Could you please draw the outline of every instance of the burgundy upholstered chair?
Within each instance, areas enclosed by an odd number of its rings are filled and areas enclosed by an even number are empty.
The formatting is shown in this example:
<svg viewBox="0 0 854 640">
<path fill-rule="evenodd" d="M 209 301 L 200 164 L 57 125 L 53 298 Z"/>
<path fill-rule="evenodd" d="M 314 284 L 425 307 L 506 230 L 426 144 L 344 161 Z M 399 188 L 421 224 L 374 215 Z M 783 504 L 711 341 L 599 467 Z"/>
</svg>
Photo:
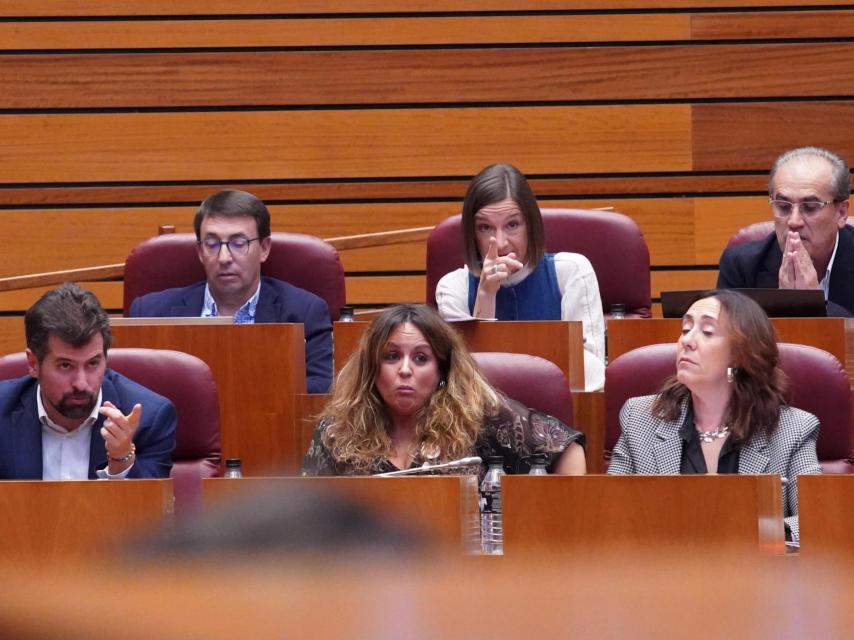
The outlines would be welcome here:
<svg viewBox="0 0 854 640">
<path fill-rule="evenodd" d="M 262 265 L 262 275 L 280 279 L 317 295 L 327 302 L 332 320 L 338 320 L 340 308 L 346 304 L 344 271 L 337 252 L 334 247 L 319 238 L 304 234 L 275 232 L 271 234 L 272 248 L 269 257 Z M 123 308 L 126 316 L 134 299 L 142 295 L 175 287 L 187 286 L 205 279 L 204 269 L 198 257 L 196 239 L 194 233 L 176 233 L 156 236 L 142 242 L 132 250 L 125 263 Z"/>
<path fill-rule="evenodd" d="M 553 416 L 571 427 L 573 423 L 573 414 L 571 394 L 568 383 L 562 371 L 555 363 L 536 356 L 521 354 L 497 352 L 477 352 L 472 354 L 483 374 L 492 385 L 506 395 L 528 407 Z"/>
<path fill-rule="evenodd" d="M 113 348 L 108 353 L 108 367 L 172 401 L 177 413 L 176 446 L 172 455 L 173 465 L 171 473 L 176 501 L 176 515 L 186 515 L 201 507 L 201 478 L 219 476 L 221 453 L 218 393 L 211 370 L 205 362 L 194 356 L 182 352 L 139 348 Z M 27 375 L 26 355 L 22 352 L 0 357 L 0 380 Z"/>
<path fill-rule="evenodd" d="M 816 415 L 822 424 L 817 443 L 818 458 L 825 473 L 852 473 L 854 468 L 851 461 L 850 386 L 848 376 L 840 363 L 832 354 L 811 346 L 779 342 L 781 367 L 789 377 L 791 386 L 791 405 Z M 676 373 L 676 343 L 650 345 L 633 350 L 618 357 L 609 364 L 606 370 L 605 395 L 605 455 L 607 460 L 620 435 L 619 413 L 626 400 L 631 397 L 655 393 L 667 377 Z"/>
<path fill-rule="evenodd" d="M 596 274 L 605 315 L 609 315 L 612 304 L 621 303 L 625 305 L 627 317 L 650 317 L 651 298 L 650 293 L 650 267 L 649 252 L 642 233 L 636 223 L 627 216 L 614 212 L 577 209 L 545 209 L 541 209 L 545 228 L 546 250 L 550 252 L 568 251 L 581 254 L 588 258 Z M 429 235 L 427 242 L 427 282 L 426 301 L 435 307 L 435 286 L 443 275 L 464 265 L 461 226 L 461 214 L 447 218 L 438 224 Z"/>
</svg>

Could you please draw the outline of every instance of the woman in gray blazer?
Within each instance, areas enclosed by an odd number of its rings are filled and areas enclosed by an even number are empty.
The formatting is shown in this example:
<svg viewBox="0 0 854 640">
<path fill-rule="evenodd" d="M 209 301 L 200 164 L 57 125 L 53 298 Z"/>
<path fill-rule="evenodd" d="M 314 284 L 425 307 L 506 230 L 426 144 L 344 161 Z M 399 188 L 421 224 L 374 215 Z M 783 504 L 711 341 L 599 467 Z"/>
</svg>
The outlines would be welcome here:
<svg viewBox="0 0 854 640">
<path fill-rule="evenodd" d="M 608 474 L 776 473 L 788 479 L 785 489 L 784 508 L 787 529 L 793 539 L 798 540 L 797 475 L 821 473 L 815 449 L 820 424 L 815 416 L 787 405 L 787 378 L 779 366 L 775 331 L 763 310 L 752 300 L 734 290 L 718 290 L 702 293 L 684 315 L 681 334 L 677 344 L 677 372 L 656 395 L 630 398 L 619 413 L 622 433 L 613 451 Z"/>
</svg>

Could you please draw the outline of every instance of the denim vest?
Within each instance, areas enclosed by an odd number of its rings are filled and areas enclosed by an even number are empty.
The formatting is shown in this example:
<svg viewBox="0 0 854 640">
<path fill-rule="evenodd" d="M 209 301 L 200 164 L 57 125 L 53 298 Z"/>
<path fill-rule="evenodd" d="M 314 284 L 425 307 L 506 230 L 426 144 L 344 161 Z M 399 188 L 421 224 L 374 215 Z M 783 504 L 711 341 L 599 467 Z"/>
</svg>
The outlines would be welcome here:
<svg viewBox="0 0 854 640">
<path fill-rule="evenodd" d="M 558 285 L 553 254 L 547 253 L 535 269 L 522 281 L 516 285 L 499 287 L 496 297 L 496 319 L 508 321 L 517 320 L 561 320 L 561 293 Z M 473 313 L 480 278 L 470 274 L 468 293 L 469 312 Z"/>
</svg>

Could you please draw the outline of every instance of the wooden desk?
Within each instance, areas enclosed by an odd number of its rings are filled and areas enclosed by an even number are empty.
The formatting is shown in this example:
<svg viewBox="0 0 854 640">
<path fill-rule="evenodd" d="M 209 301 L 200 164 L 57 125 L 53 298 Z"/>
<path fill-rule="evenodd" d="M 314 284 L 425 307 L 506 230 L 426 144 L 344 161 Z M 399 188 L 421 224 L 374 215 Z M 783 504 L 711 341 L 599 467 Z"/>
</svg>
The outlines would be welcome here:
<svg viewBox="0 0 854 640">
<path fill-rule="evenodd" d="M 581 477 L 550 476 L 546 477 L 508 476 L 503 480 L 505 552 L 507 558 L 532 555 L 542 558 L 567 554 L 638 553 L 647 551 L 663 553 L 677 552 L 686 557 L 711 553 L 718 557 L 755 552 L 781 553 L 785 550 L 780 477 L 775 475 L 687 476 L 590 476 Z"/>
<path fill-rule="evenodd" d="M 850 563 L 854 557 L 854 475 L 801 475 L 798 479 L 801 558 L 812 560 L 819 559 L 833 562 L 844 561 Z"/>
<path fill-rule="evenodd" d="M 439 638 L 446 640 L 542 638 L 672 640 L 689 637 L 695 640 L 758 638 L 847 638 L 854 623 L 854 579 L 848 566 L 805 567 L 786 558 L 722 555 L 714 548 L 701 554 L 672 556 L 654 554 L 571 556 L 546 564 L 506 561 L 443 559 L 393 555 L 343 559 L 332 554 L 310 560 L 289 552 L 257 557 L 212 551 L 208 562 L 182 562 L 177 558 L 135 564 L 130 580 L 120 566 L 51 567 L 50 576 L 31 571 L 3 571 L 7 588 L 0 590 L 0 630 L 6 638 L 58 640 L 101 638 L 120 628 L 125 640 L 148 640 L 155 638 L 276 640 L 309 637 L 315 640 L 350 638 Z"/>
<path fill-rule="evenodd" d="M 209 509 L 252 492 L 295 496 L 302 492 L 324 492 L 342 496 L 380 513 L 385 518 L 393 518 L 427 536 L 433 538 L 443 547 L 454 549 L 458 552 L 471 552 L 475 543 L 479 544 L 479 532 L 477 478 L 473 476 L 414 476 L 385 478 L 372 477 L 300 478 L 288 477 L 227 479 L 221 478 L 203 479 L 204 506 Z"/>
<path fill-rule="evenodd" d="M 156 480 L 94 481 L 0 481 L 0 541 L 0 561 L 25 565 L 34 561 L 53 563 L 57 561 L 103 556 L 121 543 L 171 519 L 173 512 L 173 488 L 171 479 Z"/>
<path fill-rule="evenodd" d="M 584 372 L 582 323 L 577 321 L 497 322 L 493 321 L 470 321 L 451 324 L 459 331 L 470 351 L 492 351 L 530 354 L 552 361 L 560 367 L 567 379 L 572 390 L 584 390 Z M 362 335 L 370 323 L 364 322 L 335 322 L 333 331 L 335 343 L 335 367 L 337 372 L 355 350 Z"/>
<path fill-rule="evenodd" d="M 223 459 L 231 457 L 241 457 L 245 473 L 257 475 L 290 473 L 296 470 L 304 452 L 296 447 L 294 426 L 295 408 L 294 395 L 305 392 L 304 337 L 302 324 L 260 324 L 254 325 L 165 323 L 161 320 L 149 323 L 136 321 L 132 324 L 117 324 L 113 326 L 114 346 L 171 349 L 187 352 L 201 358 L 211 367 L 219 394 Z"/>
</svg>

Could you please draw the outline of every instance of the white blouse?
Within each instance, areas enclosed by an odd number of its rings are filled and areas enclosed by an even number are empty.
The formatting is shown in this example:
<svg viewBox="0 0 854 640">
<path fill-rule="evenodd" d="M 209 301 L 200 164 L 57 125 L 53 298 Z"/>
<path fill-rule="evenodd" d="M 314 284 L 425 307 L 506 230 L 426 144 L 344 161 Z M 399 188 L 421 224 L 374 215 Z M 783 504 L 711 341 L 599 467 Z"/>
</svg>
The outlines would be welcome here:
<svg viewBox="0 0 854 640">
<path fill-rule="evenodd" d="M 597 279 L 589 260 L 581 254 L 561 252 L 555 254 L 555 269 L 561 297 L 561 320 L 580 320 L 583 327 L 584 347 L 585 391 L 600 390 L 604 385 L 605 357 L 604 334 L 604 321 Z M 468 304 L 469 270 L 464 266 L 443 276 L 437 284 L 436 299 L 439 313 L 447 322 L 473 319 Z M 533 270 L 526 264 L 522 269 L 510 276 L 502 286 L 513 286 L 525 279 Z"/>
</svg>

